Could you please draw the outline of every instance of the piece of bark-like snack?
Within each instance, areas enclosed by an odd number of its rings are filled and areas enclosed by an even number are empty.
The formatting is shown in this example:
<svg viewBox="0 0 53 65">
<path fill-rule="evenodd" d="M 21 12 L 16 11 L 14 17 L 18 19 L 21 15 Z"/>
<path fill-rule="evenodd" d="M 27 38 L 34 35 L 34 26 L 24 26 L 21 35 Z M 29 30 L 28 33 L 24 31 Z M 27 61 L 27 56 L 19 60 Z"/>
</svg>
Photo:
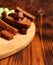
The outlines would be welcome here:
<svg viewBox="0 0 53 65">
<path fill-rule="evenodd" d="M 24 34 L 28 33 L 27 32 L 27 29 L 23 28 L 21 29 L 19 29 L 19 33 Z"/>
<path fill-rule="evenodd" d="M 18 31 L 18 30 L 6 23 L 2 20 L 0 18 L 0 27 L 1 27 L 6 30 L 15 35 Z"/>
<path fill-rule="evenodd" d="M 14 26 L 16 26 L 14 18 L 10 17 L 11 16 L 6 16 L 4 20 L 2 21 L 4 21 L 12 26 L 16 27 Z"/>
<path fill-rule="evenodd" d="M 18 20 L 19 19 L 18 14 L 19 13 L 11 13 L 7 16 L 10 16 L 14 18 L 16 20 Z"/>
<path fill-rule="evenodd" d="M 22 15 L 23 14 L 19 12 L 19 13 L 14 12 L 16 13 L 11 13 L 7 16 L 10 16 L 14 18 L 16 20 L 23 19 L 25 17 Z"/>
<path fill-rule="evenodd" d="M 15 20 L 13 20 L 15 19 L 10 16 L 6 16 L 4 20 L 2 21 L 4 21 L 12 26 L 16 28 L 20 27 L 17 21 Z"/>
<path fill-rule="evenodd" d="M 22 28 L 28 29 L 30 27 L 31 23 L 29 19 L 25 18 L 23 20 L 19 21 L 17 21 L 17 24 L 19 29 Z"/>
<path fill-rule="evenodd" d="M 11 33 L 5 30 L 2 30 L 0 34 L 2 35 L 0 36 L 8 40 L 12 40 L 14 37 L 15 36 Z"/>
<path fill-rule="evenodd" d="M 35 18 L 36 17 L 32 15 L 20 8 L 21 7 L 16 7 L 15 10 L 15 12 L 19 12 L 18 11 L 22 12 L 25 16 L 30 17 L 28 18 L 34 20 Z"/>
</svg>

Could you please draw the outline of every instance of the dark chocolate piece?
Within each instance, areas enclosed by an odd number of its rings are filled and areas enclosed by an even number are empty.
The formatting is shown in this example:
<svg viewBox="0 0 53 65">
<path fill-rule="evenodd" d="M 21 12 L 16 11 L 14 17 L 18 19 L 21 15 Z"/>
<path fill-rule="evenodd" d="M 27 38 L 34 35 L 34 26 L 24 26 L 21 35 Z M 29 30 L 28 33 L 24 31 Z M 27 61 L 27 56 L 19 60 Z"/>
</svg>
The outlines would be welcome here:
<svg viewBox="0 0 53 65">
<path fill-rule="evenodd" d="M 15 19 L 10 16 L 6 16 L 4 20 L 6 23 L 16 28 L 20 27 L 17 21 L 15 20 L 13 20 Z"/>
<path fill-rule="evenodd" d="M 10 16 L 14 18 L 15 20 L 19 20 L 20 16 L 19 18 L 18 13 L 11 13 L 7 16 Z"/>
<path fill-rule="evenodd" d="M 11 16 L 6 16 L 4 20 L 2 20 L 14 27 L 16 26 L 14 18 L 10 17 Z"/>
<path fill-rule="evenodd" d="M 17 21 L 18 28 L 21 29 L 19 28 L 24 28 L 28 29 L 30 27 L 31 23 L 28 19 L 24 18 L 23 20 L 19 21 Z"/>
<path fill-rule="evenodd" d="M 0 18 L 0 27 L 1 27 L 6 30 L 15 35 L 16 33 L 17 35 L 18 30 L 6 23 L 2 20 Z"/>
<path fill-rule="evenodd" d="M 16 13 L 11 13 L 7 16 L 11 16 L 12 17 L 16 20 L 22 19 L 21 20 L 25 17 L 19 12 L 18 13 L 14 12 Z"/>
<path fill-rule="evenodd" d="M 21 28 L 23 29 L 19 29 L 19 33 L 22 34 L 26 34 L 27 33 L 27 29 Z"/>
</svg>

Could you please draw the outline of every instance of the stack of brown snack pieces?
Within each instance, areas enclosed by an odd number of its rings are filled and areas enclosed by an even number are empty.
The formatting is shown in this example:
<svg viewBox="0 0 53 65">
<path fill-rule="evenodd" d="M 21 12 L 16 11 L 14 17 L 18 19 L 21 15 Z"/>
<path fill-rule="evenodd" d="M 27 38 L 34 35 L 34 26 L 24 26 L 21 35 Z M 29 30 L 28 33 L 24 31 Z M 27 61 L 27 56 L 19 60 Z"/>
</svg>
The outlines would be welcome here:
<svg viewBox="0 0 53 65">
<path fill-rule="evenodd" d="M 31 21 L 32 21 L 36 18 L 34 16 L 26 12 L 20 8 L 18 7 L 17 6 L 14 13 L 10 13 L 7 17 L 4 11 L 2 14 L 2 19 L 0 19 L 0 36 L 8 40 L 10 40 L 14 38 L 14 37 L 17 33 L 26 34 L 28 29 L 31 25 Z"/>
</svg>

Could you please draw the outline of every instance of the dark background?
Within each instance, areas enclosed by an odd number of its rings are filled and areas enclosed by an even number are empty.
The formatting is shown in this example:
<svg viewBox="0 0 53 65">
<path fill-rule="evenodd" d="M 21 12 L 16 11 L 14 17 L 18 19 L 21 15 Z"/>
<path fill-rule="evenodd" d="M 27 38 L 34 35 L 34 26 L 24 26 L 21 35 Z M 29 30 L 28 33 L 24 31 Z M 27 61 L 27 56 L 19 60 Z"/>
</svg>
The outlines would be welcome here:
<svg viewBox="0 0 53 65">
<path fill-rule="evenodd" d="M 12 8 L 16 8 L 14 7 L 18 6 L 26 10 L 32 14 L 35 15 L 35 11 L 39 9 L 40 7 L 44 7 L 45 9 L 45 6 L 47 10 L 48 8 L 48 13 L 49 11 L 51 16 L 53 11 L 51 10 L 53 7 L 53 0 L 0 0 L 0 7 L 7 7 L 11 9 Z M 49 9 L 50 7 L 50 11 Z"/>
</svg>

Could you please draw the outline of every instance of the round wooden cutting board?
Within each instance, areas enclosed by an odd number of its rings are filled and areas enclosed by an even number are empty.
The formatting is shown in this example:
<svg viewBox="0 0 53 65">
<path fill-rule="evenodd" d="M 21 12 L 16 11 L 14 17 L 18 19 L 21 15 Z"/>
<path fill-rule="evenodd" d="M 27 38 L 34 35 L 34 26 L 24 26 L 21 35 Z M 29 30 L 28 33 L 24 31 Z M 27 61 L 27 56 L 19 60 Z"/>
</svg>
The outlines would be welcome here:
<svg viewBox="0 0 53 65">
<path fill-rule="evenodd" d="M 4 58 L 13 54 L 20 51 L 21 50 L 29 44 L 32 40 L 35 34 L 35 29 L 36 31 L 34 23 L 32 21 L 31 27 L 27 30 L 27 34 L 25 35 L 19 34 L 15 35 L 14 39 L 9 41 L 2 38 L 0 38 L 0 59 Z"/>
</svg>

